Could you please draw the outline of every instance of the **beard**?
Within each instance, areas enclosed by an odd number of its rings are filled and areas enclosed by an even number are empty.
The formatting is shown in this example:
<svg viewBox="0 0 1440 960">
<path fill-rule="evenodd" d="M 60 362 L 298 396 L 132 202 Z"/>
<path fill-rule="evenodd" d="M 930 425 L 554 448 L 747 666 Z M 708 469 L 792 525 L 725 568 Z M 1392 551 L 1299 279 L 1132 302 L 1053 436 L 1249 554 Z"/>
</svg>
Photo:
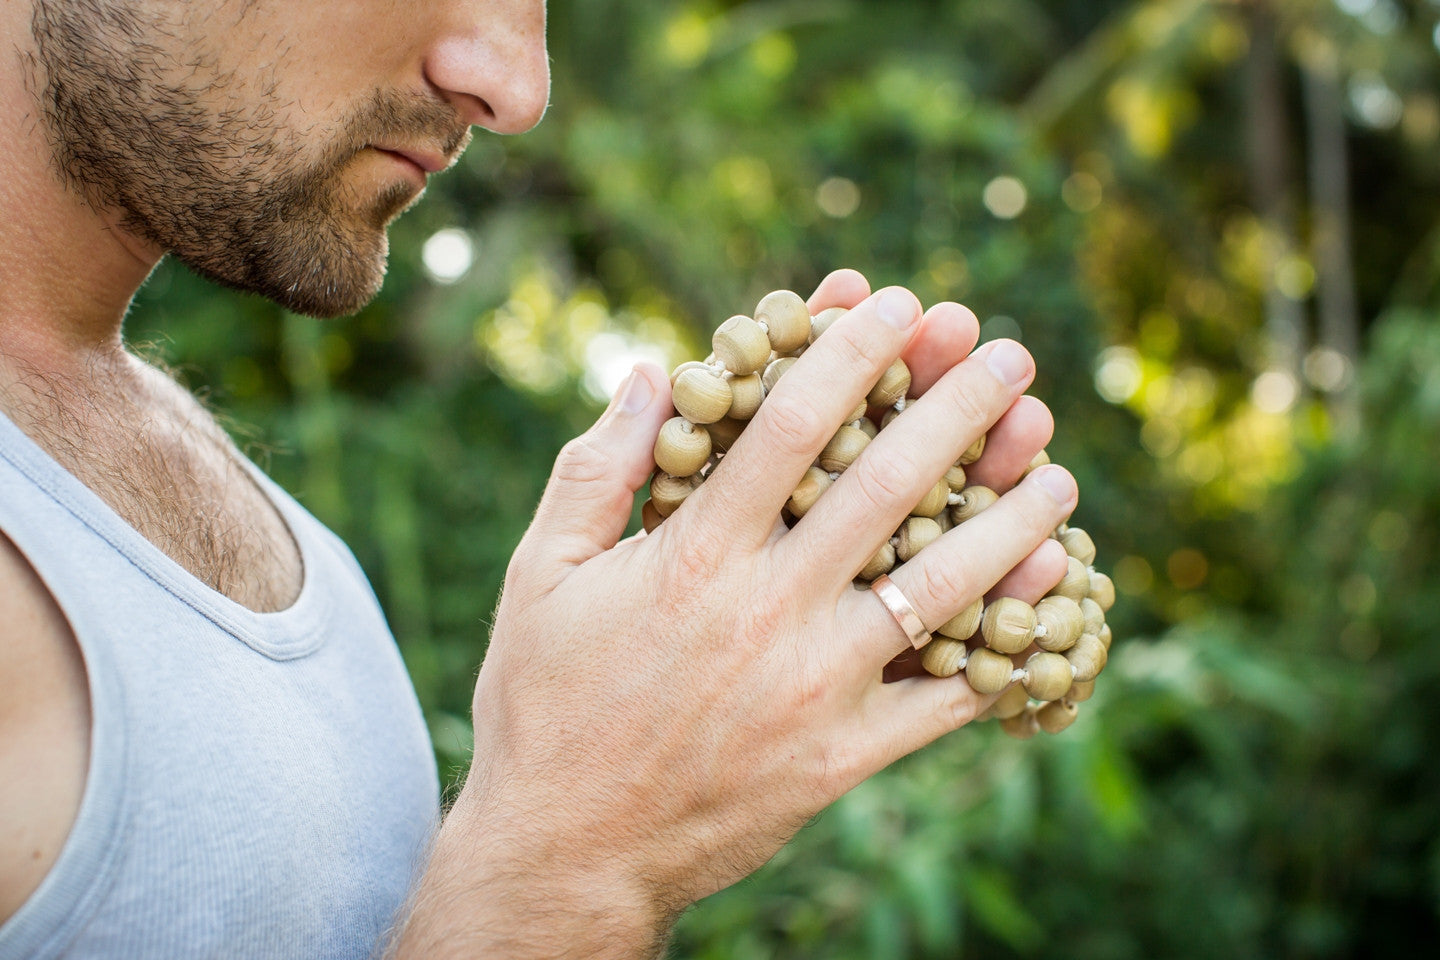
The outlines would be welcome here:
<svg viewBox="0 0 1440 960">
<path fill-rule="evenodd" d="M 447 102 L 380 89 L 336 121 L 303 129 L 285 126 L 283 117 L 302 114 L 281 95 L 275 66 L 246 79 L 220 68 L 216 50 L 189 50 L 163 15 L 131 0 L 37 0 L 32 21 L 35 54 L 31 64 L 31 85 L 60 176 L 96 209 L 118 211 L 122 228 L 165 249 L 200 274 L 225 285 L 267 297 L 293 311 L 322 317 L 353 313 L 375 296 L 383 281 L 388 255 L 387 225 L 423 193 L 410 179 L 362 192 L 343 175 L 370 144 L 433 144 L 452 157 L 466 146 L 470 131 Z"/>
</svg>

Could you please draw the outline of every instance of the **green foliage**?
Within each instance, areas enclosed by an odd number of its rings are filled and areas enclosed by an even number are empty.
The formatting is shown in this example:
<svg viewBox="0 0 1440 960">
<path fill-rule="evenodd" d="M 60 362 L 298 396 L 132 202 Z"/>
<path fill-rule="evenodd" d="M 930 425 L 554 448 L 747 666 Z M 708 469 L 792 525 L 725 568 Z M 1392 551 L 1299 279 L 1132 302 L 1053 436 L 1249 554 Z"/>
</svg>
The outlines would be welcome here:
<svg viewBox="0 0 1440 960">
<path fill-rule="evenodd" d="M 552 2 L 555 107 L 537 132 L 509 141 L 486 136 L 393 231 L 392 272 L 382 297 L 357 317 L 322 324 L 211 288 L 167 262 L 138 296 L 129 327 L 211 399 L 260 462 L 352 545 L 384 601 L 427 713 L 444 777 L 453 784 L 467 765 L 469 694 L 503 573 L 560 445 L 589 423 L 604 385 L 595 344 L 653 344 L 672 361 L 701 355 L 709 329 L 775 287 L 809 288 L 836 265 L 974 307 L 986 336 L 1020 336 L 1040 362 L 1036 392 L 1057 414 L 1053 456 L 1076 472 L 1084 497 L 1076 520 L 1092 532 L 1121 589 L 1113 664 L 1076 726 L 1062 737 L 1016 745 L 985 726 L 959 732 L 868 782 L 821 816 L 757 876 L 691 910 L 676 933 L 676 953 L 688 957 L 1313 957 L 1414 950 L 1440 918 L 1439 785 L 1426 753 L 1440 727 L 1432 624 L 1440 612 L 1440 338 L 1440 234 L 1434 154 L 1440 124 L 1433 5 L 1379 0 L 1355 17 L 1322 0 L 1276 0 L 1287 96 L 1298 102 L 1298 71 L 1317 48 L 1334 49 L 1346 89 L 1357 284 L 1369 331 L 1359 420 L 1347 428 L 1344 399 L 1306 388 L 1288 413 L 1256 403 L 1255 376 L 1266 368 L 1267 228 L 1252 206 L 1242 73 L 1260 5 L 1183 0 L 642 2 Z M 428 277 L 421 250 L 440 229 L 461 229 L 476 259 L 453 284 Z M 1309 307 L 1317 273 L 1302 249 L 1282 264 L 1294 302 Z M 1298 106 L 1281 138 L 1298 157 L 1308 143 Z"/>
</svg>

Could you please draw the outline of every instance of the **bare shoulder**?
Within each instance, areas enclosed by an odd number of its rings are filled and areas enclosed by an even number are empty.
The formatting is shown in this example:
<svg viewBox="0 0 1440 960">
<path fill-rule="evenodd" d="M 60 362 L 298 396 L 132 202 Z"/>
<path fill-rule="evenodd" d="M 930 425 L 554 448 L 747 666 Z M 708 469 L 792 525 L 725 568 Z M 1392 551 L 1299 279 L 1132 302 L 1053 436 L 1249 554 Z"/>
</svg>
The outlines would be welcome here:
<svg viewBox="0 0 1440 960">
<path fill-rule="evenodd" d="M 0 768 L 0 924 L 10 917 L 39 885 L 58 856 L 76 816 L 83 793 L 89 753 L 90 711 L 84 664 L 71 629 L 48 590 L 24 556 L 4 534 L 0 535 L 0 673 Z"/>
</svg>

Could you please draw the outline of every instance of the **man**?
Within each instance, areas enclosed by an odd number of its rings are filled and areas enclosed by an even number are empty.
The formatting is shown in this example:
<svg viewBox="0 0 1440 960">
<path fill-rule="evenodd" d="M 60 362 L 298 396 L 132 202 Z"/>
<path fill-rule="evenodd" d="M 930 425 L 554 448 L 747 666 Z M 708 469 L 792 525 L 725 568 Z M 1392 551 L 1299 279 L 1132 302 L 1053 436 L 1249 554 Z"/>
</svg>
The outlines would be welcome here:
<svg viewBox="0 0 1440 960">
<path fill-rule="evenodd" d="M 1064 556 L 1044 537 L 1075 508 L 1074 481 L 1056 466 L 1015 482 L 1052 427 L 1044 406 L 1021 396 L 1034 367 L 1018 344 L 975 345 L 975 318 L 954 303 L 922 310 L 907 290 L 871 291 L 857 273 L 832 274 L 810 305 L 853 307 L 793 368 L 712 479 L 656 535 L 619 541 L 669 402 L 663 371 L 638 367 L 593 429 L 564 448 L 533 524 L 515 554 L 475 695 L 476 757 L 461 796 L 437 828 L 435 776 L 417 706 L 373 598 L 347 550 L 246 462 L 191 397 L 124 349 L 120 324 L 133 291 L 166 252 L 212 278 L 319 316 L 356 310 L 383 278 L 387 226 L 464 147 L 472 126 L 516 134 L 538 123 L 548 96 L 543 0 L 404 4 L 381 0 L 33 0 L 0 7 L 0 127 L 9 155 L 0 201 L 0 685 L 0 956 L 365 956 L 382 943 L 401 957 L 653 957 L 681 909 L 757 869 L 813 814 L 875 770 L 968 721 L 988 703 L 962 681 L 881 674 L 910 644 L 895 603 L 851 588 L 851 577 L 960 452 L 988 428 L 992 439 L 975 477 L 1008 492 L 993 509 L 945 536 L 893 578 L 923 624 L 939 624 L 990 589 L 1034 599 L 1061 576 Z M 845 414 L 899 354 L 924 392 L 791 532 L 776 524 L 781 504 Z"/>
</svg>

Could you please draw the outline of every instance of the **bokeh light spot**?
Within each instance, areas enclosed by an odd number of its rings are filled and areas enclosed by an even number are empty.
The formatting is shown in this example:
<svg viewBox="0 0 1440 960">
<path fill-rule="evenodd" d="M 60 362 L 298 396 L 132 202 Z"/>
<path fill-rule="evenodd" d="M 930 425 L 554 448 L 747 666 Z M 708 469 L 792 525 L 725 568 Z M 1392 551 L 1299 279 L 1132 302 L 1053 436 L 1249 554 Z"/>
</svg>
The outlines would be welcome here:
<svg viewBox="0 0 1440 960">
<path fill-rule="evenodd" d="M 1072 210 L 1078 213 L 1086 213 L 1095 209 L 1100 205 L 1104 191 L 1099 180 L 1091 174 L 1083 171 L 1078 171 L 1062 182 L 1061 193 L 1062 201 Z"/>
<path fill-rule="evenodd" d="M 1183 548 L 1173 552 L 1167 560 L 1167 574 L 1174 585 L 1183 590 L 1192 590 L 1202 586 L 1208 574 L 1209 564 L 1203 553 L 1193 548 Z"/>
<path fill-rule="evenodd" d="M 1154 579 L 1153 569 L 1146 559 L 1137 555 L 1125 555 L 1118 560 L 1113 569 L 1113 579 L 1117 587 L 1121 592 L 1131 596 L 1138 596 L 1149 592 L 1153 585 Z"/>
<path fill-rule="evenodd" d="M 422 248 L 421 258 L 426 273 L 435 282 L 443 284 L 454 283 L 466 274 L 474 262 L 474 247 L 472 239 L 466 231 L 458 228 L 448 228 L 438 231 L 426 240 Z"/>
<path fill-rule="evenodd" d="M 1317 347 L 1309 351 L 1304 360 L 1302 369 L 1307 382 L 1316 389 L 1325 392 L 1337 392 L 1348 386 L 1353 378 L 1353 367 L 1349 359 L 1338 351 L 1328 347 Z"/>
<path fill-rule="evenodd" d="M 984 187 L 982 198 L 986 209 L 994 216 L 1000 219 L 1009 220 L 1018 217 L 1026 208 L 1028 201 L 1028 193 L 1023 183 L 1013 176 L 1001 176 L 993 179 Z"/>
<path fill-rule="evenodd" d="M 1143 381 L 1142 367 L 1139 355 L 1133 348 L 1126 346 L 1115 346 L 1102 351 L 1097 362 L 1095 376 L 1095 388 L 1102 398 L 1113 404 L 1121 404 L 1131 399 L 1139 389 Z"/>
<path fill-rule="evenodd" d="M 1292 375 L 1285 370 L 1269 370 L 1257 377 L 1251 389 L 1251 398 L 1256 408 L 1263 412 L 1273 414 L 1282 414 L 1291 409 L 1298 398 L 1299 387 Z"/>
<path fill-rule="evenodd" d="M 815 201 L 820 210 L 828 216 L 837 219 L 847 218 L 855 213 L 859 208 L 862 198 L 861 190 L 856 183 L 847 178 L 837 176 L 825 180 L 816 190 Z"/>
</svg>

